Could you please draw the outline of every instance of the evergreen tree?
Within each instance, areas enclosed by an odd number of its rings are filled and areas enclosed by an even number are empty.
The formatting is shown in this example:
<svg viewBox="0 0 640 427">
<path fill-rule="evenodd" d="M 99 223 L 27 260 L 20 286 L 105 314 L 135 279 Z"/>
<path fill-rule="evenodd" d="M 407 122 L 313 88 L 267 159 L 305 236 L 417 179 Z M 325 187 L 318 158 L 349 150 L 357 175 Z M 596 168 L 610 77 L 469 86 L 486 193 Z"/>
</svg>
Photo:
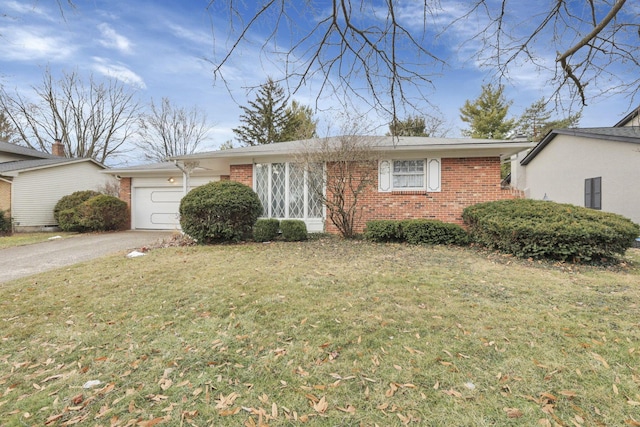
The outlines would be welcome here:
<svg viewBox="0 0 640 427">
<path fill-rule="evenodd" d="M 527 137 L 529 141 L 539 142 L 547 133 L 553 129 L 573 127 L 577 126 L 581 117 L 580 111 L 563 119 L 550 120 L 552 113 L 547 110 L 546 104 L 543 97 L 530 105 L 523 113 L 517 123 L 517 128 L 518 133 Z"/>
<path fill-rule="evenodd" d="M 303 105 L 298 102 L 293 100 L 290 106 L 288 106 L 286 110 L 287 119 L 279 141 L 291 141 L 296 140 L 309 139 L 317 137 L 316 129 L 318 120 L 313 117 L 313 112 L 311 107 Z"/>
<path fill-rule="evenodd" d="M 5 142 L 12 142 L 15 136 L 15 129 L 7 116 L 4 111 L 0 111 L 0 141 Z"/>
<path fill-rule="evenodd" d="M 241 106 L 243 113 L 240 117 L 241 125 L 233 130 L 241 144 L 251 146 L 273 143 L 282 141 L 282 134 L 289 119 L 286 106 L 287 104 L 287 99 L 283 88 L 276 82 L 272 78 L 268 78 L 267 82 L 259 87 L 255 100 L 249 102 L 249 106 Z"/>
<path fill-rule="evenodd" d="M 464 105 L 460 110 L 461 114 L 460 116 L 461 120 L 469 124 L 469 129 L 463 130 L 463 134 L 472 138 L 485 138 L 502 139 L 507 137 L 510 131 L 514 129 L 515 125 L 515 119 L 506 119 L 511 102 L 507 102 L 504 97 L 504 86 L 501 85 L 495 88 L 490 84 L 482 86 L 482 92 L 476 100 L 472 101 L 467 100 Z"/>
<path fill-rule="evenodd" d="M 425 118 L 420 116 L 409 116 L 403 120 L 396 119 L 391 123 L 389 125 L 389 131 L 387 135 L 394 136 L 421 136 L 426 137 L 431 136 L 426 131 L 426 125 Z"/>
</svg>

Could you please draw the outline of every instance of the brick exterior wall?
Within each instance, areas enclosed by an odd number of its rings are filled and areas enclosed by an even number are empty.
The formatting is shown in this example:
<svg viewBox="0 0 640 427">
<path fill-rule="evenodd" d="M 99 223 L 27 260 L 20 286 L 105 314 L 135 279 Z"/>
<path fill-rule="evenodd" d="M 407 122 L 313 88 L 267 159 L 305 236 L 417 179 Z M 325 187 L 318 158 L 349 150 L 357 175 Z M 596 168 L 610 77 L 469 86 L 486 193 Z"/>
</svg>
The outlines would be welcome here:
<svg viewBox="0 0 640 427">
<path fill-rule="evenodd" d="M 7 182 L 0 180 L 0 210 L 9 212 L 10 217 L 11 201 L 11 184 Z"/>
<path fill-rule="evenodd" d="M 253 187 L 253 164 L 246 164 L 244 165 L 230 165 L 230 173 L 229 180 L 242 183 L 250 187 Z"/>
<path fill-rule="evenodd" d="M 128 222 L 126 226 L 129 230 L 131 227 L 131 188 L 132 178 L 128 177 L 124 178 L 124 177 L 120 179 L 119 185 L 120 183 L 119 192 L 119 198 L 127 203 L 128 208 L 129 212 L 128 218 Z"/>
<path fill-rule="evenodd" d="M 441 192 L 403 191 L 386 193 L 378 192 L 378 174 L 376 169 L 372 175 L 373 179 L 372 185 L 362 194 L 359 204 L 360 215 L 355 227 L 357 232 L 363 232 L 367 221 L 377 219 L 396 219 L 429 218 L 451 223 L 462 224 L 462 211 L 468 206 L 483 202 L 519 198 L 523 198 L 523 193 L 517 190 L 502 189 L 500 185 L 500 157 L 486 157 L 482 158 L 441 158 Z M 230 179 L 252 186 L 252 172 L 253 168 L 251 164 L 231 166 Z M 338 233 L 336 227 L 327 219 L 325 226 L 327 232 Z"/>
<path fill-rule="evenodd" d="M 422 218 L 435 219 L 450 223 L 463 224 L 462 217 L 462 211 L 468 206 L 482 202 L 518 198 L 523 196 L 516 191 L 500 189 L 500 159 L 496 157 L 484 158 L 441 158 L 441 192 L 407 191 L 386 193 L 378 192 L 377 171 L 375 176 L 374 185 L 368 188 L 359 204 L 361 215 L 355 226 L 357 232 L 363 232 L 367 221 L 377 219 L 405 219 Z M 338 232 L 334 225 L 327 221 L 326 228 L 328 232 Z"/>
</svg>

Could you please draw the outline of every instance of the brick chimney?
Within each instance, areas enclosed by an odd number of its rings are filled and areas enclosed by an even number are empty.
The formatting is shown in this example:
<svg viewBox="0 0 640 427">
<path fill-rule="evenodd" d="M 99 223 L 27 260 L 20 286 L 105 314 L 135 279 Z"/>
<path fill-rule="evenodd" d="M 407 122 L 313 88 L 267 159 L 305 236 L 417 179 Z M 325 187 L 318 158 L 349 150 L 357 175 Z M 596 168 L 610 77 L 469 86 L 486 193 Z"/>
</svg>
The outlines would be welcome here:
<svg viewBox="0 0 640 427">
<path fill-rule="evenodd" d="M 52 154 L 56 156 L 64 157 L 64 146 L 61 141 L 60 139 L 56 138 L 53 143 L 52 146 Z"/>
</svg>

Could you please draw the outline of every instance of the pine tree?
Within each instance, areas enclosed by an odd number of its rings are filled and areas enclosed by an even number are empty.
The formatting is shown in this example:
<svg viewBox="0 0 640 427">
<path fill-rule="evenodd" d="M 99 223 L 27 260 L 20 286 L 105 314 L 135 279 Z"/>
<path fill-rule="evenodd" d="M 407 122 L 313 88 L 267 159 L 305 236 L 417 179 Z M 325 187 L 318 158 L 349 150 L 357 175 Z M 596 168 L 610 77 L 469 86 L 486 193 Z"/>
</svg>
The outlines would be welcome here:
<svg viewBox="0 0 640 427">
<path fill-rule="evenodd" d="M 482 86 L 482 92 L 476 100 L 472 101 L 467 100 L 464 105 L 460 110 L 461 114 L 460 117 L 462 121 L 469 123 L 469 129 L 463 130 L 463 134 L 472 138 L 485 138 L 502 139 L 507 137 L 509 133 L 515 126 L 515 119 L 506 119 L 511 102 L 507 102 L 504 97 L 504 86 L 501 85 L 495 88 L 490 84 Z"/>
<path fill-rule="evenodd" d="M 581 115 L 580 111 L 563 119 L 550 120 L 552 113 L 547 110 L 546 103 L 543 98 L 529 105 L 522 114 L 517 124 L 517 132 L 527 137 L 530 141 L 539 142 L 550 130 L 560 128 L 574 127 L 578 125 Z"/>
<path fill-rule="evenodd" d="M 5 111 L 0 111 L 0 141 L 5 142 L 12 142 L 15 135 L 15 130 L 13 126 L 4 112 Z"/>
<path fill-rule="evenodd" d="M 431 136 L 426 131 L 426 123 L 424 117 L 416 116 L 409 116 L 403 120 L 396 119 L 391 123 L 389 125 L 389 130 L 388 135 L 393 136 L 422 136 L 426 137 Z"/>
<path fill-rule="evenodd" d="M 241 125 L 233 130 L 241 144 L 251 146 L 281 142 L 284 129 L 289 119 L 286 106 L 287 100 L 284 90 L 280 85 L 271 78 L 258 89 L 255 100 L 249 102 L 249 106 L 241 106 L 243 113 L 240 117 Z"/>
<path fill-rule="evenodd" d="M 303 105 L 295 100 L 293 100 L 290 106 L 286 108 L 287 120 L 280 138 L 281 141 L 288 141 L 308 139 L 317 137 L 316 129 L 318 120 L 313 117 L 313 112 L 311 107 Z"/>
</svg>

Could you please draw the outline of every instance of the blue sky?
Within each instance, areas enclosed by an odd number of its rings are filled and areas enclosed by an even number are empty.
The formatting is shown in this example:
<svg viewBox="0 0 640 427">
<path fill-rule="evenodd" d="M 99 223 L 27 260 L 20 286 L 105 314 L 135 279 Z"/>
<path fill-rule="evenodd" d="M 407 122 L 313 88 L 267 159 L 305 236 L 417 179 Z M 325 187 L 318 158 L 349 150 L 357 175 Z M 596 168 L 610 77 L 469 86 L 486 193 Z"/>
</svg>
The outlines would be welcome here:
<svg viewBox="0 0 640 427">
<path fill-rule="evenodd" d="M 46 66 L 56 75 L 63 71 L 76 71 L 83 75 L 106 76 L 120 80 L 135 90 L 142 104 L 167 96 L 175 105 L 187 107 L 197 106 L 205 111 L 212 126 L 208 148 L 213 149 L 234 137 L 231 129 L 239 125 L 240 105 L 246 104 L 248 87 L 259 85 L 269 76 L 279 78 L 283 75 L 282 64 L 277 57 L 261 54 L 261 42 L 271 30 L 267 22 L 261 24 L 250 36 L 251 43 L 243 45 L 231 62 L 225 67 L 226 85 L 214 80 L 212 60 L 226 51 L 228 20 L 215 9 L 207 9 L 208 1 L 131 0 L 75 0 L 76 9 L 68 8 L 63 0 L 64 15 L 54 0 L 0 0 L 0 82 L 8 92 L 16 90 L 28 97 L 30 93 L 30 86 L 39 84 Z M 478 97 L 482 83 L 490 82 L 491 74 L 480 66 L 482 55 L 477 56 L 479 44 L 464 42 L 467 33 L 481 23 L 467 20 L 459 23 L 454 35 L 434 40 L 434 52 L 447 61 L 448 67 L 434 70 L 433 87 L 425 88 L 431 106 L 424 104 L 425 111 L 436 105 L 451 130 L 448 136 L 459 136 L 464 124 L 459 119 L 459 110 L 465 100 Z M 506 97 L 514 101 L 510 113 L 515 117 L 534 101 L 549 94 L 542 72 L 531 64 L 523 64 L 510 73 L 511 80 L 507 82 Z M 580 125 L 584 127 L 613 125 L 630 110 L 630 99 L 621 94 L 589 102 Z M 331 94 L 325 93 L 319 100 L 320 133 L 330 132 L 341 106 Z M 307 104 L 314 102 L 318 87 L 318 79 L 311 79 L 293 98 Z M 389 119 L 368 111 L 368 120 L 381 124 L 377 130 L 383 134 L 387 129 L 383 124 Z M 401 17 L 408 26 L 424 24 L 419 15 L 416 24 L 410 21 L 416 17 L 408 6 Z M 456 1 L 444 2 L 441 18 L 453 17 Z M 134 151 L 125 161 L 133 164 L 141 161 Z M 531 9 L 547 2 L 536 0 L 527 3 Z M 355 107 L 367 112 L 367 106 L 354 99 Z"/>
</svg>

